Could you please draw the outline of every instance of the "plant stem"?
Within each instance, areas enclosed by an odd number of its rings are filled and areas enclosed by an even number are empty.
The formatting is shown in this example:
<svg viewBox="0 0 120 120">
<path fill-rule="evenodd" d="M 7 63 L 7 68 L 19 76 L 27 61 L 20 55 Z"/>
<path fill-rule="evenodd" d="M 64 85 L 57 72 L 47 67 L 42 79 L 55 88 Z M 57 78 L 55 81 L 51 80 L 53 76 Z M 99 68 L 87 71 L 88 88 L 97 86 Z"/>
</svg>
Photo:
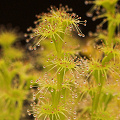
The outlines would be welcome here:
<svg viewBox="0 0 120 120">
<path fill-rule="evenodd" d="M 58 105 L 60 100 L 61 91 L 62 89 L 62 85 L 64 74 L 64 70 L 65 69 L 61 70 L 60 75 L 58 72 L 57 77 L 57 90 L 55 95 L 55 99 L 54 104 L 53 102 L 55 109 Z"/>
<path fill-rule="evenodd" d="M 62 85 L 64 74 L 64 69 L 63 69 L 59 71 L 58 70 L 57 77 L 57 89 L 54 96 L 53 100 L 54 102 L 53 103 L 53 107 L 56 108 L 57 108 L 58 105 L 60 101 L 60 97 L 61 93 Z M 56 40 L 53 38 L 54 43 L 57 53 L 58 60 L 59 59 L 63 58 L 62 57 L 62 49 L 63 41 L 62 41 L 64 38 L 64 34 L 62 33 L 57 33 L 59 34 L 55 36 Z M 59 69 L 59 65 L 58 68 L 56 69 Z M 65 32 L 65 27 L 64 30 Z"/>
<path fill-rule="evenodd" d="M 116 29 L 116 25 L 110 20 L 109 22 L 108 20 L 108 44 L 111 48 L 111 45 L 112 41 L 114 44 L 114 41 L 113 41 L 114 39 L 113 40 L 114 36 L 115 30 Z"/>
<path fill-rule="evenodd" d="M 97 92 L 94 97 L 92 111 L 92 115 L 94 118 L 95 114 L 96 112 L 97 114 L 98 104 L 99 106 L 99 101 L 101 94 L 102 86 L 98 86 Z M 96 120 L 93 118 L 92 118 L 92 120 Z"/>
<path fill-rule="evenodd" d="M 102 87 L 100 86 L 98 86 L 97 93 L 96 93 L 93 105 L 93 112 L 97 112 L 98 105 L 100 96 L 101 95 L 101 91 Z"/>
</svg>

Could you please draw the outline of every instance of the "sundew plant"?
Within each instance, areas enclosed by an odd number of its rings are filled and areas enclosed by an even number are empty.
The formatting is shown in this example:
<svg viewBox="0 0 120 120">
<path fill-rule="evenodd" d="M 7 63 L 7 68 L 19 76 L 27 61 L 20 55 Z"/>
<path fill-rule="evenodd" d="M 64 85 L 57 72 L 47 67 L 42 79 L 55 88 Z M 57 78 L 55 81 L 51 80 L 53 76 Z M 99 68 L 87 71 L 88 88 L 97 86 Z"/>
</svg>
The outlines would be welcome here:
<svg viewBox="0 0 120 120">
<path fill-rule="evenodd" d="M 13 44 L 19 39 L 20 35 L 18 33 L 17 35 L 16 29 L 12 29 L 8 30 L 6 28 L 2 27 L 1 26 L 0 33 L 0 44 L 1 48 L 0 49 L 0 114 L 0 119 L 3 120 L 10 120 L 15 119 L 13 120 L 18 120 L 20 119 L 22 115 L 21 114 L 23 106 L 24 100 L 26 100 L 28 95 L 29 91 L 30 80 L 33 79 L 33 76 L 27 73 L 32 68 L 31 64 L 26 64 L 22 61 L 24 52 L 15 47 L 13 47 Z M 17 51 L 17 55 L 16 53 Z"/>
<path fill-rule="evenodd" d="M 87 20 L 82 20 L 79 16 L 72 12 L 72 9 L 67 6 L 63 7 L 60 3 L 60 7 L 51 6 L 48 13 L 44 13 L 35 16 L 39 19 L 35 23 L 35 28 L 30 27 L 26 30 L 30 33 L 25 34 L 26 42 L 32 42 L 28 50 L 36 50 L 42 48 L 42 44 L 46 46 L 44 49 L 50 48 L 45 52 L 41 53 L 44 58 L 46 58 L 46 61 L 42 61 L 43 67 L 44 70 L 40 71 L 40 77 L 36 80 L 31 80 L 31 84 L 30 86 L 33 90 L 33 102 L 29 105 L 31 105 L 31 109 L 27 109 L 28 115 L 32 115 L 37 120 L 120 120 L 120 94 L 119 90 L 120 80 L 120 74 L 119 53 L 120 55 L 119 44 L 120 40 L 119 33 L 119 27 L 120 19 L 119 7 L 117 4 L 118 0 L 110 0 L 112 1 L 104 0 L 96 0 L 94 1 L 86 1 L 85 4 L 94 4 L 90 11 L 86 14 L 90 17 L 94 14 L 95 9 L 97 16 L 93 17 L 93 21 L 99 18 L 104 18 L 102 23 L 97 26 L 97 33 L 91 33 L 90 31 L 90 36 L 94 36 L 95 40 L 93 39 L 95 45 L 94 51 L 95 57 L 90 57 L 93 55 L 85 56 L 81 56 L 80 53 L 81 49 L 80 46 L 70 48 L 68 44 L 74 45 L 74 41 L 75 39 L 72 35 L 72 31 L 76 31 L 79 37 L 85 37 L 80 28 L 81 24 L 86 26 Z M 102 26 L 106 21 L 108 25 L 107 30 L 102 30 Z M 43 58 L 38 59 L 44 59 Z"/>
</svg>

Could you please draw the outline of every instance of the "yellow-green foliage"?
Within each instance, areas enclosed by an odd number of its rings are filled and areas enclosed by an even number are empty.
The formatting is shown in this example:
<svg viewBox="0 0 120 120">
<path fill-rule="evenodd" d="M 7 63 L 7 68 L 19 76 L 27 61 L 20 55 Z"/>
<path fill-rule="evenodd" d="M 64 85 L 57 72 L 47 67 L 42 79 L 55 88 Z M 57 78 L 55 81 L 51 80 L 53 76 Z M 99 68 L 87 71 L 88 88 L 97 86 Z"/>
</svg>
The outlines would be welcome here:
<svg viewBox="0 0 120 120">
<path fill-rule="evenodd" d="M 19 60 L 16 60 L 23 57 L 23 51 L 19 50 L 19 49 L 14 47 L 13 44 L 17 39 L 18 38 L 17 34 L 11 31 L 2 31 L 0 34 L 0 40 L 1 50 L 2 52 L 0 58 L 0 114 L 0 119 L 3 120 L 19 120 L 21 116 L 21 114 L 23 103 L 24 100 L 27 99 L 27 96 L 30 83 L 29 83 L 33 76 L 29 75 L 28 69 L 29 71 L 32 67 L 31 64 L 26 64 Z"/>
<path fill-rule="evenodd" d="M 110 105 L 114 106 L 114 110 L 119 110 L 119 102 L 120 94 L 119 90 L 120 82 L 120 71 L 119 55 L 120 53 L 118 39 L 115 32 L 120 23 L 119 18 L 119 13 L 115 7 L 117 0 L 111 0 L 110 2 L 107 0 L 96 0 L 92 2 L 88 1 L 85 3 L 93 3 L 95 4 L 92 10 L 97 9 L 97 14 L 102 13 L 92 19 L 94 20 L 105 17 L 102 23 L 98 27 L 98 33 L 94 34 L 98 40 L 102 43 L 96 45 L 97 50 L 91 54 L 96 54 L 89 56 L 89 61 L 86 57 L 82 58 L 78 55 L 82 51 L 81 48 L 75 50 L 73 49 L 69 49 L 69 44 L 75 45 L 74 42 L 68 42 L 70 41 L 69 37 L 64 37 L 70 32 L 65 32 L 69 29 L 70 31 L 76 28 L 78 35 L 84 37 L 84 34 L 79 30 L 78 24 L 81 23 L 80 18 L 73 13 L 69 14 L 68 12 L 69 8 L 60 6 L 60 8 L 52 7 L 49 13 L 46 13 L 41 16 L 37 16 L 39 20 L 34 23 L 36 24 L 35 28 L 28 28 L 28 31 L 32 31 L 29 36 L 31 38 L 27 38 L 28 41 L 34 39 L 36 44 L 30 47 L 30 50 L 36 50 L 36 45 L 40 46 L 42 43 L 41 41 L 46 40 L 43 44 L 45 51 L 42 46 L 41 49 L 44 50 L 40 52 L 42 59 L 41 57 L 40 63 L 44 64 L 43 68 L 47 71 L 44 76 L 36 80 L 36 84 L 38 82 L 38 92 L 34 91 L 33 96 L 34 101 L 32 105 L 33 109 L 31 110 L 28 109 L 28 114 L 31 115 L 32 113 L 36 120 L 37 119 L 64 120 L 82 119 L 101 120 L 112 120 L 119 119 L 119 112 L 114 113 L 111 109 Z M 102 25 L 107 21 L 108 23 L 108 27 L 106 32 L 101 33 Z M 67 40 L 67 44 L 65 46 L 65 40 Z M 116 100 L 118 103 L 118 108 L 116 105 Z M 24 37 L 28 37 L 26 33 Z M 37 86 L 30 86 L 34 88 Z M 101 6 L 102 8 L 101 12 L 100 10 Z M 91 16 L 90 12 L 88 15 Z M 46 59 L 46 63 L 44 62 Z M 38 100 L 36 103 L 36 99 Z"/>
<path fill-rule="evenodd" d="M 22 58 L 23 54 L 23 52 L 18 49 L 13 47 L 13 45 L 18 38 L 17 33 L 16 35 L 13 31 L 9 31 L 5 30 L 7 31 L 2 31 L 0 34 L 0 44 L 2 48 L 1 47 L 2 53 L 2 57 L 4 57 L 4 59 L 11 60 Z"/>
<path fill-rule="evenodd" d="M 0 34 L 0 45 L 4 48 L 10 47 L 16 40 L 17 39 L 17 35 L 13 32 L 7 31 L 2 31 Z"/>
</svg>

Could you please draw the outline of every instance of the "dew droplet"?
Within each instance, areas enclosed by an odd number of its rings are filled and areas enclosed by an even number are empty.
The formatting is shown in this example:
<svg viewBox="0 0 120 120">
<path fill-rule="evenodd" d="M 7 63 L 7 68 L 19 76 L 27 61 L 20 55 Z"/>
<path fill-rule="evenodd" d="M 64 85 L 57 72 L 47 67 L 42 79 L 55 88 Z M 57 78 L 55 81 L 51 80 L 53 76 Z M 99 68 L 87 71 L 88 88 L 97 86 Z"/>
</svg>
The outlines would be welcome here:
<svg viewBox="0 0 120 120">
<path fill-rule="evenodd" d="M 116 98 L 119 100 L 120 100 L 120 97 Z"/>
<path fill-rule="evenodd" d="M 82 34 L 80 33 L 78 33 L 78 36 L 82 36 Z"/>
<path fill-rule="evenodd" d="M 101 83 L 98 83 L 98 86 L 101 86 Z"/>
<path fill-rule="evenodd" d="M 46 68 L 46 66 L 43 66 L 43 68 Z"/>
<path fill-rule="evenodd" d="M 108 93 L 105 94 L 108 95 Z"/>
<path fill-rule="evenodd" d="M 72 103 L 73 104 L 74 104 L 73 100 Z"/>
<path fill-rule="evenodd" d="M 51 89 L 51 92 L 53 92 L 53 89 Z"/>
<path fill-rule="evenodd" d="M 33 49 L 36 50 L 38 48 L 34 47 Z"/>
<path fill-rule="evenodd" d="M 27 108 L 27 112 L 30 112 L 29 108 L 28 110 Z"/>
<path fill-rule="evenodd" d="M 36 117 L 36 114 L 34 114 L 33 117 Z"/>
<path fill-rule="evenodd" d="M 35 120 L 38 120 L 38 118 L 35 118 Z"/>
<path fill-rule="evenodd" d="M 42 96 L 41 94 L 39 98 L 42 98 Z"/>
<path fill-rule="evenodd" d="M 75 110 L 74 112 L 72 113 L 76 115 L 77 114 Z"/>
<path fill-rule="evenodd" d="M 72 95 L 72 98 L 74 98 L 74 95 Z"/>
<path fill-rule="evenodd" d="M 85 1 L 85 5 L 88 5 L 90 3 L 87 1 Z"/>
<path fill-rule="evenodd" d="M 40 87 L 38 87 L 37 90 L 40 90 Z"/>
<path fill-rule="evenodd" d="M 78 97 L 76 93 L 75 98 L 77 98 Z"/>
<path fill-rule="evenodd" d="M 88 20 L 84 20 L 85 24 L 87 21 Z"/>
<path fill-rule="evenodd" d="M 63 95 L 61 95 L 61 98 L 63 98 Z"/>
<path fill-rule="evenodd" d="M 32 113 L 28 113 L 29 117 L 31 114 Z"/>
<path fill-rule="evenodd" d="M 84 79 L 83 84 L 86 84 L 86 80 L 85 81 Z"/>
<path fill-rule="evenodd" d="M 33 97 L 33 100 L 37 99 L 36 98 L 35 94 Z"/>
<path fill-rule="evenodd" d="M 33 105 L 31 102 L 30 106 L 32 107 Z"/>
<path fill-rule="evenodd" d="M 31 88 L 34 86 L 30 85 L 30 89 Z"/>
<path fill-rule="evenodd" d="M 73 119 L 76 119 L 76 117 L 75 115 Z"/>
<path fill-rule="evenodd" d="M 27 44 L 30 40 L 28 39 L 26 39 Z"/>
<path fill-rule="evenodd" d="M 88 12 L 86 13 L 87 17 L 92 17 L 94 15 L 92 13 Z"/>
<path fill-rule="evenodd" d="M 32 83 L 33 83 L 33 80 L 29 81 Z"/>
<path fill-rule="evenodd" d="M 40 43 L 38 43 L 37 46 L 40 46 Z"/>
<path fill-rule="evenodd" d="M 82 37 L 85 37 L 84 33 L 83 35 L 82 33 Z"/>
<path fill-rule="evenodd" d="M 29 35 L 25 33 L 24 36 L 25 37 L 27 37 Z"/>
<path fill-rule="evenodd" d="M 31 46 L 28 47 L 29 50 L 33 50 L 33 47 Z"/>
<path fill-rule="evenodd" d="M 76 77 L 79 78 L 79 76 Z"/>
<path fill-rule="evenodd" d="M 68 117 L 68 120 L 72 119 L 69 117 Z"/>
</svg>

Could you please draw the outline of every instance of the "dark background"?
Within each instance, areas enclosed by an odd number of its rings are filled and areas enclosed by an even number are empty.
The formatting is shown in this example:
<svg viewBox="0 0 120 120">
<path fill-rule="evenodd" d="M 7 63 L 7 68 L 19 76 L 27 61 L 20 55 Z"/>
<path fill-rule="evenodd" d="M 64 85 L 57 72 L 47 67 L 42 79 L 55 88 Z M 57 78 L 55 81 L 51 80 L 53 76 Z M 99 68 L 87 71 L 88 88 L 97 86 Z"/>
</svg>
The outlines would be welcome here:
<svg viewBox="0 0 120 120">
<path fill-rule="evenodd" d="M 36 19 L 35 15 L 44 12 L 48 12 L 47 9 L 48 7 L 49 9 L 50 5 L 56 5 L 54 6 L 59 7 L 59 5 L 61 2 L 63 6 L 67 5 L 70 7 L 68 8 L 73 8 L 73 12 L 74 12 L 80 16 L 81 18 L 82 16 L 82 20 L 88 20 L 87 25 L 85 28 L 82 24 L 81 26 L 81 29 L 86 36 L 89 31 L 93 31 L 94 32 L 98 23 L 98 21 L 93 22 L 92 19 L 93 18 L 89 18 L 86 16 L 86 12 L 90 9 L 92 5 L 85 5 L 85 0 L 20 0 L 1 0 L 0 5 L 0 25 L 6 25 L 11 24 L 13 28 L 16 27 L 16 26 L 20 28 L 20 31 L 25 32 L 26 32 L 26 29 L 30 26 L 34 27 L 34 25 L 33 23 Z"/>
</svg>

